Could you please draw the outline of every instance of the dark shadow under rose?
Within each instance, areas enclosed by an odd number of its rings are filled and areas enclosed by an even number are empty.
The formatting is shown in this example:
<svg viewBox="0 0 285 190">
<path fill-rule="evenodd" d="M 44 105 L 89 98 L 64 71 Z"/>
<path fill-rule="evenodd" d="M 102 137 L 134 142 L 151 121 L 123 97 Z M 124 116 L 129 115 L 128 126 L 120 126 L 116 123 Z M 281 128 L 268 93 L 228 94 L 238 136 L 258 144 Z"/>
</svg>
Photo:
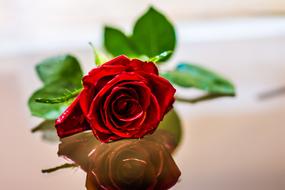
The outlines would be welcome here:
<svg viewBox="0 0 285 190">
<path fill-rule="evenodd" d="M 60 117 L 56 121 L 56 125 L 58 136 L 62 138 L 80 132 L 91 129 L 98 140 L 102 142 L 107 142 L 120 139 L 129 138 L 141 138 L 147 134 L 152 134 L 164 116 L 172 107 L 174 100 L 174 96 L 175 90 L 169 81 L 159 76 L 157 68 L 153 62 L 145 62 L 135 59 L 131 60 L 124 56 L 120 56 L 94 69 L 89 74 L 83 78 L 83 83 L 84 89 L 74 101 Z"/>
<path fill-rule="evenodd" d="M 87 190 L 99 189 L 106 190 L 104 189 L 113 190 L 134 190 L 163 190 L 168 189 L 177 183 L 178 179 L 181 174 L 171 155 L 165 147 L 165 146 L 155 141 L 156 138 L 165 139 L 169 136 L 164 137 L 160 137 L 166 134 L 164 130 L 161 134 L 159 129 L 154 135 L 150 135 L 146 138 L 142 139 L 128 139 L 105 144 L 103 144 L 96 140 L 91 132 L 85 132 L 61 139 L 62 142 L 59 146 L 59 150 L 58 154 L 68 158 L 80 165 L 83 170 L 87 173 L 86 184 Z"/>
</svg>

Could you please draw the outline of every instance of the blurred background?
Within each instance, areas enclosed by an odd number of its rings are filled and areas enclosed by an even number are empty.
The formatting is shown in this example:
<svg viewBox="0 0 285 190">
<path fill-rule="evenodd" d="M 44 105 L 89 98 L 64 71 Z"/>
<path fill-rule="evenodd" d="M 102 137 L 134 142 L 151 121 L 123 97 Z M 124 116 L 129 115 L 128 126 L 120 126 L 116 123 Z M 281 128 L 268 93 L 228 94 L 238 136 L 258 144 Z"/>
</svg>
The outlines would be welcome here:
<svg viewBox="0 0 285 190">
<path fill-rule="evenodd" d="M 48 175 L 41 174 L 39 170 L 61 164 L 64 160 L 56 156 L 57 144 L 48 144 L 41 141 L 40 136 L 29 133 L 30 129 L 38 124 L 40 120 L 31 116 L 26 103 L 28 98 L 34 90 L 41 86 L 34 70 L 35 64 L 48 56 L 69 53 L 76 55 L 80 60 L 86 73 L 93 65 L 93 53 L 87 42 L 91 41 L 99 48 L 102 43 L 103 24 L 114 25 L 129 32 L 133 22 L 139 16 L 151 5 L 164 12 L 176 26 L 178 38 L 177 50 L 171 62 L 188 61 L 206 66 L 226 76 L 236 84 L 238 94 L 236 98 L 225 98 L 193 105 L 179 103 L 175 105 L 180 115 L 184 128 L 184 136 L 183 141 L 174 157 L 182 172 L 181 181 L 172 189 L 212 190 L 285 190 L 285 184 L 285 74 L 285 0 L 279 0 L 151 0 L 80 0 L 36 0 L 0 0 L 0 131 L 0 146 L 1 150 L 0 161 L 0 189 L 14 190 L 19 189 L 68 189 L 73 190 L 84 189 L 85 174 L 79 170 L 67 170 Z M 278 95 L 260 99 L 260 95 L 279 88 Z"/>
</svg>

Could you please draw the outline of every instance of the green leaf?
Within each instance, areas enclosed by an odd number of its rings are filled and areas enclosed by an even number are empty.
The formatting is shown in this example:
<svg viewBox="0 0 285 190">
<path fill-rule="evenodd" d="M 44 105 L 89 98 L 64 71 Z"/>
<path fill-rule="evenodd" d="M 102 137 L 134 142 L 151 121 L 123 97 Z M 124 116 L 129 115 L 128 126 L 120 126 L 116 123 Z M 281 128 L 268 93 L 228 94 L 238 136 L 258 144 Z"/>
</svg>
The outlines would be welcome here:
<svg viewBox="0 0 285 190">
<path fill-rule="evenodd" d="M 42 122 L 37 126 L 30 131 L 33 133 L 40 132 L 41 134 L 42 140 L 53 143 L 58 143 L 59 141 L 59 136 L 58 138 L 55 126 L 55 121 L 53 120 L 46 120 Z"/>
<path fill-rule="evenodd" d="M 71 99 L 76 96 L 77 90 L 74 94 L 74 90 L 80 89 L 81 85 L 82 71 L 79 63 L 76 58 L 70 55 L 65 55 L 49 58 L 43 61 L 36 66 L 36 70 L 40 78 L 44 82 L 44 86 L 40 89 L 33 93 L 28 102 L 29 107 L 32 115 L 46 119 L 55 119 L 66 109 L 69 104 Z M 44 102 L 56 103 L 58 104 L 48 104 L 42 102 Z"/>
<path fill-rule="evenodd" d="M 173 51 L 166 51 L 156 56 L 149 59 L 150 62 L 155 62 L 153 63 L 162 62 L 166 61 L 171 55 L 172 55 Z"/>
<path fill-rule="evenodd" d="M 37 74 L 44 83 L 45 84 L 49 84 L 54 82 L 57 81 L 63 80 L 67 82 L 67 81 L 71 83 L 76 84 L 80 87 L 82 75 L 82 71 L 80 65 L 78 61 L 74 56 L 70 55 L 64 55 L 62 56 L 58 56 L 46 59 L 38 64 L 36 67 Z"/>
<path fill-rule="evenodd" d="M 131 38 L 139 54 L 145 55 L 149 57 L 153 57 L 165 51 L 170 51 L 168 50 L 174 51 L 176 43 L 176 37 L 175 30 L 173 26 L 169 20 L 161 13 L 156 10 L 151 6 L 148 11 L 143 15 L 139 18 L 135 24 Z"/>
<path fill-rule="evenodd" d="M 235 95 L 235 88 L 233 84 L 229 81 L 221 76 L 198 65 L 182 63 L 183 64 L 179 64 L 175 70 L 163 73 L 161 75 L 172 82 L 173 83 L 179 86 L 186 87 L 191 87 L 199 89 L 207 92 L 211 94 L 226 95 Z"/>
<path fill-rule="evenodd" d="M 39 103 L 55 104 L 67 102 L 76 97 L 82 90 L 82 88 L 78 89 L 76 89 L 72 91 L 68 91 L 64 96 L 53 98 L 36 98 L 35 101 Z"/>
<path fill-rule="evenodd" d="M 162 121 L 160 123 L 158 128 L 162 130 L 165 130 L 169 132 L 175 137 L 176 141 L 176 146 L 178 146 L 181 141 L 182 133 L 182 129 L 180 119 L 178 115 L 175 110 L 176 109 L 173 109 L 167 113 L 164 117 Z"/>
<path fill-rule="evenodd" d="M 176 43 L 176 39 L 175 30 L 173 26 L 167 18 L 161 13 L 151 7 L 148 11 L 137 20 L 135 24 L 133 29 L 133 33 L 130 37 L 121 31 L 117 29 L 112 27 L 106 26 L 104 30 L 104 45 L 107 51 L 111 53 L 114 57 L 123 54 L 124 54 L 130 57 L 134 57 L 147 56 L 148 58 L 157 56 L 163 52 L 170 51 L 174 51 Z M 171 54 L 166 55 L 168 56 L 161 57 L 159 61 L 165 61 L 171 57 Z"/>
<path fill-rule="evenodd" d="M 55 98 L 59 97 L 64 96 L 67 91 L 67 90 L 72 91 L 78 88 L 78 86 L 74 84 L 68 83 L 66 83 L 62 81 L 56 81 L 52 83 L 51 83 L 36 91 L 30 98 L 28 102 L 29 107 L 32 114 L 32 115 L 46 119 L 50 120 L 55 119 L 59 116 L 60 116 L 63 111 L 67 108 L 70 102 L 67 102 L 55 104 L 49 104 L 36 102 L 36 99 L 41 98 Z"/>
<path fill-rule="evenodd" d="M 111 53 L 114 56 L 116 56 L 124 54 L 129 56 L 133 56 L 136 55 L 136 51 L 129 37 L 119 30 L 118 29 L 107 26 L 104 29 L 104 45 L 107 51 Z"/>
<path fill-rule="evenodd" d="M 80 166 L 74 163 L 64 163 L 66 164 L 62 164 L 62 165 L 47 169 L 44 169 L 40 172 L 45 173 L 50 173 L 63 169 L 72 168 L 76 168 Z"/>
</svg>

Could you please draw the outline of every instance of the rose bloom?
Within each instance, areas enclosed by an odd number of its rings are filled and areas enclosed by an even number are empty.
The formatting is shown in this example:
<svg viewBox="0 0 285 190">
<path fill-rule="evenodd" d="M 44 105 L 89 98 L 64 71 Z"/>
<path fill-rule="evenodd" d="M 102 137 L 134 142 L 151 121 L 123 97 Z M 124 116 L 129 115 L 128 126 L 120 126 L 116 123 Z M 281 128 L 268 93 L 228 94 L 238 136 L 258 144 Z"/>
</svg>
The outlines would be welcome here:
<svg viewBox="0 0 285 190">
<path fill-rule="evenodd" d="M 106 142 L 126 138 L 140 138 L 148 134 L 152 134 L 164 116 L 172 107 L 174 100 L 174 96 L 175 90 L 169 81 L 159 76 L 157 68 L 153 62 L 143 62 L 137 59 L 131 60 L 124 56 L 120 56 L 90 71 L 88 75 L 83 78 L 83 90 L 74 101 L 56 121 L 56 127 L 59 138 L 66 137 L 82 131 L 91 129 L 96 138 L 102 142 Z"/>
<path fill-rule="evenodd" d="M 86 184 L 87 190 L 165 190 L 170 188 L 176 184 L 181 174 L 179 169 L 173 159 L 171 155 L 167 150 L 164 145 L 153 141 L 147 138 L 141 139 L 130 139 L 118 141 L 110 143 L 99 143 L 90 133 L 81 133 L 62 139 L 62 143 L 59 146 L 59 155 L 69 158 L 79 165 L 87 173 Z M 156 136 L 164 136 L 164 134 L 162 133 Z"/>
</svg>

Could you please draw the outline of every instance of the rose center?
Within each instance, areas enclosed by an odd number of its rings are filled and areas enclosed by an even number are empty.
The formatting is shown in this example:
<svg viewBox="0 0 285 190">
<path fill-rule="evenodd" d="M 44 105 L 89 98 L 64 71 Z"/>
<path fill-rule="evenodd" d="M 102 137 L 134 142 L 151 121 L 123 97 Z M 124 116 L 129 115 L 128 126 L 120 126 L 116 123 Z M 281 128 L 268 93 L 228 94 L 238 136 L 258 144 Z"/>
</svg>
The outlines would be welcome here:
<svg viewBox="0 0 285 190">
<path fill-rule="evenodd" d="M 142 114 L 142 109 L 139 103 L 135 99 L 127 98 L 121 98 L 116 101 L 114 105 L 114 109 L 115 113 L 121 117 L 122 118 L 132 118 L 137 116 L 141 114 Z"/>
</svg>

